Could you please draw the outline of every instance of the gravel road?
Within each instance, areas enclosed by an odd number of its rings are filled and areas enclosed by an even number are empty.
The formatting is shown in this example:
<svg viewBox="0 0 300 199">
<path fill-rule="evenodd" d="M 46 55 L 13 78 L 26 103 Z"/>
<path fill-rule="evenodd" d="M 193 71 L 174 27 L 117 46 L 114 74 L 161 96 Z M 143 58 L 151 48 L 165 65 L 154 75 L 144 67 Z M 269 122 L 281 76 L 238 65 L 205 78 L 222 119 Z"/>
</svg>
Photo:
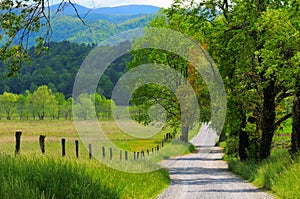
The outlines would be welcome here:
<svg viewBox="0 0 300 199">
<path fill-rule="evenodd" d="M 222 161 L 223 154 L 222 149 L 218 147 L 214 147 L 216 136 L 215 132 L 206 125 L 202 125 L 198 135 L 190 141 L 198 148 L 197 152 L 163 161 L 161 165 L 170 170 L 171 184 L 162 194 L 157 197 L 160 199 L 188 199 L 193 198 L 216 199 L 230 199 L 228 198 L 237 199 L 271 199 L 276 198 L 271 195 L 264 192 L 238 177 L 229 171 L 226 162 Z"/>
</svg>

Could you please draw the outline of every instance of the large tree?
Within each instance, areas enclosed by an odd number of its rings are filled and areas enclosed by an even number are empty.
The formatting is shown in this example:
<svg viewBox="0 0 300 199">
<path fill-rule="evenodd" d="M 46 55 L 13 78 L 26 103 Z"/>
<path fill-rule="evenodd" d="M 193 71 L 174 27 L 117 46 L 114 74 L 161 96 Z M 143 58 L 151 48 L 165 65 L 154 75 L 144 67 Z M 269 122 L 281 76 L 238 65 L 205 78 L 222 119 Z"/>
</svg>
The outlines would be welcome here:
<svg viewBox="0 0 300 199">
<path fill-rule="evenodd" d="M 176 29 L 182 31 L 203 42 L 207 47 L 214 60 L 218 65 L 226 84 L 229 102 L 229 109 L 227 113 L 227 123 L 225 126 L 225 131 L 229 131 L 229 135 L 237 136 L 240 140 L 240 154 L 241 158 L 246 160 L 250 136 L 254 145 L 254 155 L 262 160 L 269 157 L 271 148 L 272 140 L 275 131 L 282 121 L 286 120 L 291 114 L 284 115 L 276 113 L 276 107 L 280 106 L 283 99 L 290 95 L 289 89 L 291 88 L 289 82 L 291 77 L 287 71 L 292 70 L 294 66 L 292 60 L 299 48 L 299 33 L 290 17 L 290 10 L 292 1 L 243 1 L 211 0 L 199 3 L 194 1 L 176 0 L 172 6 L 166 13 L 170 24 Z"/>
<path fill-rule="evenodd" d="M 156 36 L 151 30 L 146 28 L 144 37 L 140 38 L 134 42 L 133 47 L 139 49 L 133 53 L 134 57 L 133 61 L 128 64 L 128 68 L 132 69 L 148 63 L 152 63 L 153 70 L 151 72 L 151 76 L 152 84 L 147 84 L 142 86 L 133 93 L 131 103 L 140 109 L 135 116 L 135 119 L 139 122 L 146 124 L 150 123 L 151 119 L 148 114 L 152 107 L 156 105 L 163 107 L 166 112 L 166 119 L 168 124 L 173 127 L 175 134 L 179 128 L 181 135 L 180 137 L 183 142 L 188 142 L 188 134 L 190 130 L 196 126 L 199 121 L 199 103 L 201 108 L 208 109 L 210 102 L 207 88 L 200 77 L 199 72 L 186 59 L 175 53 L 160 49 L 156 49 L 150 48 L 142 49 L 142 46 L 145 46 L 150 41 L 154 43 L 160 43 L 163 39 L 157 37 L 165 36 L 166 41 L 164 45 L 173 47 L 187 51 L 189 49 L 184 42 L 180 43 L 172 44 L 172 39 L 167 40 L 168 35 L 164 35 Z M 168 24 L 165 23 L 165 18 L 161 17 L 157 17 L 149 26 L 151 27 L 168 28 Z M 202 111 L 202 119 L 208 121 L 207 111 Z M 199 99 L 200 94 L 206 97 Z M 139 78 L 145 79 L 143 76 Z M 148 73 L 144 71 L 141 73 Z M 189 89 L 187 88 L 192 88 L 195 90 Z M 197 97 L 199 101 L 195 100 Z"/>
</svg>

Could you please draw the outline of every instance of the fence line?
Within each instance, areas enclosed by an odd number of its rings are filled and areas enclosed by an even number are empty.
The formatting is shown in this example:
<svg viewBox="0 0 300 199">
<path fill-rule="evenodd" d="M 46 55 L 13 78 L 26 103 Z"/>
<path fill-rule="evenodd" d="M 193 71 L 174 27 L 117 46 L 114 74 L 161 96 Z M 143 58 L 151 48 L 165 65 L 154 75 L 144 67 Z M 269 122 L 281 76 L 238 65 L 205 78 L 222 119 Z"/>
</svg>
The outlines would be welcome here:
<svg viewBox="0 0 300 199">
<path fill-rule="evenodd" d="M 151 151 L 153 155 L 161 149 L 168 140 L 173 138 L 170 133 L 167 133 L 162 140 L 158 145 L 150 149 L 146 149 L 147 156 L 150 156 L 150 151 Z M 16 139 L 15 152 L 16 155 L 20 153 L 21 143 L 21 138 L 22 132 L 20 131 L 16 131 L 15 135 Z M 133 160 L 144 159 L 146 158 L 144 149 L 141 151 L 134 151 L 133 154 Z M 45 141 L 46 135 L 40 135 L 39 138 L 39 144 L 42 154 L 45 154 Z M 119 157 L 120 161 L 125 160 L 126 162 L 129 158 L 128 153 L 128 151 L 125 151 L 120 150 Z M 61 142 L 62 152 L 61 150 L 62 157 L 66 157 L 66 139 L 62 137 Z M 76 158 L 79 158 L 79 141 L 75 139 L 75 152 Z M 93 155 L 92 148 L 92 144 L 89 144 L 88 147 L 89 159 L 92 159 Z M 109 147 L 109 160 L 113 160 L 113 149 Z M 102 150 L 102 158 L 105 159 L 106 157 L 106 149 L 103 145 Z M 123 157 L 123 153 L 124 151 L 124 156 Z"/>
</svg>

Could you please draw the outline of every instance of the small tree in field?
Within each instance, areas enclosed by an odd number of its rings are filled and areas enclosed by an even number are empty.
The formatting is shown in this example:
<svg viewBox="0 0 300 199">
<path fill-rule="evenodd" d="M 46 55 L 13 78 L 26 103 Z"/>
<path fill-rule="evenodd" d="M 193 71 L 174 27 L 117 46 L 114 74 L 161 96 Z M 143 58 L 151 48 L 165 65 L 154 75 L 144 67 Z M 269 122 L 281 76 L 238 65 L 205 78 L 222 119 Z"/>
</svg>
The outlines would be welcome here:
<svg viewBox="0 0 300 199">
<path fill-rule="evenodd" d="M 34 113 L 36 113 L 38 116 L 40 120 L 44 120 L 46 113 L 52 113 L 55 108 L 53 103 L 55 103 L 55 97 L 52 93 L 50 89 L 48 89 L 48 87 L 44 85 L 45 86 L 41 86 L 35 91 L 34 92 L 32 96 L 32 105 Z"/>
<path fill-rule="evenodd" d="M 11 120 L 12 114 L 15 109 L 18 98 L 18 95 L 11 93 L 5 92 L 4 94 L 0 96 L 0 103 L 4 111 L 5 111 L 7 120 Z"/>
</svg>

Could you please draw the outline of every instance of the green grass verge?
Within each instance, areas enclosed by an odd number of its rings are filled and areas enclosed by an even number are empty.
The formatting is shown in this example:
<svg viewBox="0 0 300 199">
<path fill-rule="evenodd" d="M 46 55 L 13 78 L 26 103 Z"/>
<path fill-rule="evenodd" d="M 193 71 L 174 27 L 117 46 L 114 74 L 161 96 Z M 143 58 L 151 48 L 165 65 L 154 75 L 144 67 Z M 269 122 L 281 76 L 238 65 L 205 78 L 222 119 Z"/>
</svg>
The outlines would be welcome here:
<svg viewBox="0 0 300 199">
<path fill-rule="evenodd" d="M 164 169 L 162 169 L 149 173 L 135 174 L 118 171 L 105 166 L 96 161 L 83 161 L 53 158 L 27 156 L 16 156 L 0 155 L 0 195 L 2 199 L 15 199 L 56 198 L 60 199 L 75 198 L 95 199 L 98 198 L 152 198 L 158 195 L 164 189 L 168 186 L 169 182 L 168 172 Z"/>
<path fill-rule="evenodd" d="M 300 198 L 300 175 L 299 177 L 300 169 L 300 156 L 294 159 L 291 158 L 287 150 L 281 149 L 277 149 L 272 152 L 271 157 L 267 160 L 257 163 L 253 161 L 248 161 L 242 162 L 235 160 L 229 161 L 229 169 L 240 176 L 256 185 L 257 187 L 269 190 L 273 193 L 280 198 Z"/>
</svg>

